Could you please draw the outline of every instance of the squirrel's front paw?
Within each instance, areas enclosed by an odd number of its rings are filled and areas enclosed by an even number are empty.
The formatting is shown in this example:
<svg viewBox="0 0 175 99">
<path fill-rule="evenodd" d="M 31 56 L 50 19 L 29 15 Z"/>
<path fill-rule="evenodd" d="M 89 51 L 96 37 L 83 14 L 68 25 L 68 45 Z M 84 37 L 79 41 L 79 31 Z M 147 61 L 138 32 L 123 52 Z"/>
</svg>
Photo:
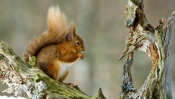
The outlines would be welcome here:
<svg viewBox="0 0 175 99">
<path fill-rule="evenodd" d="M 78 57 L 83 60 L 84 60 L 84 55 L 82 53 L 78 53 Z"/>
</svg>

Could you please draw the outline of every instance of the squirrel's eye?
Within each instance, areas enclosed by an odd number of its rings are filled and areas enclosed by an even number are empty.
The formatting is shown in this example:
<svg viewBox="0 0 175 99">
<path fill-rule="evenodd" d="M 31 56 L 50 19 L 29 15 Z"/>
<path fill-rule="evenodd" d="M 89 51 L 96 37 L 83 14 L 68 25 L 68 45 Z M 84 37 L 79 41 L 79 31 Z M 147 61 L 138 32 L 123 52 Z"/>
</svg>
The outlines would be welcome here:
<svg viewBox="0 0 175 99">
<path fill-rule="evenodd" d="M 80 45 L 80 42 L 78 41 L 76 41 L 76 45 Z"/>
</svg>

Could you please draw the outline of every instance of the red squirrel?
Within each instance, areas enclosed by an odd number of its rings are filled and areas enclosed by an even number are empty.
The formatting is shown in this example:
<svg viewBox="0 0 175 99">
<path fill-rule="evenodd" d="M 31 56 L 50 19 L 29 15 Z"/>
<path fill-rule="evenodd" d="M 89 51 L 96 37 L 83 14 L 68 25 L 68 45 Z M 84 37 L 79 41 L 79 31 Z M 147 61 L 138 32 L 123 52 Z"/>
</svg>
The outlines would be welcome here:
<svg viewBox="0 0 175 99">
<path fill-rule="evenodd" d="M 59 81 L 59 82 L 63 82 L 63 80 L 67 77 L 68 73 L 68 66 L 72 65 L 74 63 L 78 60 L 80 59 L 84 59 L 84 54 L 83 56 L 82 51 L 85 51 L 85 49 L 83 41 L 80 36 L 77 35 L 75 29 L 75 25 L 71 23 L 72 24 L 68 24 L 67 21 L 67 19 L 64 13 L 61 12 L 58 6 L 54 7 L 50 7 L 48 11 L 47 20 L 48 26 L 48 30 L 43 33 L 42 34 L 40 37 L 36 38 L 31 42 L 29 44 L 26 49 L 26 51 L 24 55 L 24 59 L 26 62 L 29 61 L 29 56 L 36 56 L 36 58 L 37 66 L 46 74 L 52 78 Z"/>
</svg>

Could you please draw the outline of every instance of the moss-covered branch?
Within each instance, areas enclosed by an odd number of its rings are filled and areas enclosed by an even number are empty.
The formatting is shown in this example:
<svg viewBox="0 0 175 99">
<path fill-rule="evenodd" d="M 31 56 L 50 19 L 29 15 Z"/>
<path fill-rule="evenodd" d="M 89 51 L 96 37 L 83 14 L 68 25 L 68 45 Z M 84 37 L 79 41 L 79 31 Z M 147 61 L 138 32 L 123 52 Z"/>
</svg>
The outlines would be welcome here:
<svg viewBox="0 0 175 99">
<path fill-rule="evenodd" d="M 129 35 L 126 40 L 126 48 L 121 56 L 119 60 L 120 60 L 126 56 L 128 57 L 125 63 L 124 68 L 124 69 L 122 91 L 120 98 L 123 99 L 153 99 L 172 99 L 170 84 L 169 65 L 169 50 L 171 33 L 173 20 L 175 12 L 173 12 L 171 16 L 167 19 L 162 19 L 159 21 L 159 25 L 155 28 L 150 24 L 149 23 L 144 13 L 144 9 L 143 0 L 128 0 L 128 5 L 127 5 L 125 13 L 127 18 L 125 22 L 127 27 L 130 29 L 129 34 Z M 129 65 L 132 65 L 130 61 L 131 57 L 131 52 L 133 55 L 134 51 L 142 51 L 146 53 L 152 62 L 152 68 L 145 82 L 140 89 L 136 91 L 132 84 L 132 81 L 131 70 Z M 127 78 L 124 74 L 128 74 Z"/>
<path fill-rule="evenodd" d="M 83 92 L 78 88 L 69 86 L 58 82 L 58 81 L 52 79 L 46 75 L 39 69 L 37 67 L 33 67 L 29 65 L 29 64 L 22 61 L 21 60 L 13 51 L 9 45 L 2 41 L 0 41 L 0 80 L 8 85 L 9 88 L 3 92 L 12 93 L 16 96 L 21 96 L 26 97 L 32 99 L 56 99 L 54 98 L 59 99 L 105 99 L 105 98 L 102 93 L 101 89 L 99 89 L 98 95 L 93 97 L 91 96 L 89 96 Z"/>
</svg>

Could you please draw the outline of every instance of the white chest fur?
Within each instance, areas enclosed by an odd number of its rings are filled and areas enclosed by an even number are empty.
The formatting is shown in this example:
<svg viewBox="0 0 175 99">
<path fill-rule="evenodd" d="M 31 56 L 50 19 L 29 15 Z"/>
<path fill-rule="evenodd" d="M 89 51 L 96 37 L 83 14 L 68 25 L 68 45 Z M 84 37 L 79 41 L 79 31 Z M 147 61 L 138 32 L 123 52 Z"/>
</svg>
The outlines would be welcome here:
<svg viewBox="0 0 175 99">
<path fill-rule="evenodd" d="M 58 73 L 59 77 L 58 75 L 58 79 L 64 75 L 68 68 L 68 67 L 72 66 L 75 62 L 70 63 L 66 63 L 58 61 L 57 63 L 60 69 L 59 68 L 60 71 Z"/>
</svg>

